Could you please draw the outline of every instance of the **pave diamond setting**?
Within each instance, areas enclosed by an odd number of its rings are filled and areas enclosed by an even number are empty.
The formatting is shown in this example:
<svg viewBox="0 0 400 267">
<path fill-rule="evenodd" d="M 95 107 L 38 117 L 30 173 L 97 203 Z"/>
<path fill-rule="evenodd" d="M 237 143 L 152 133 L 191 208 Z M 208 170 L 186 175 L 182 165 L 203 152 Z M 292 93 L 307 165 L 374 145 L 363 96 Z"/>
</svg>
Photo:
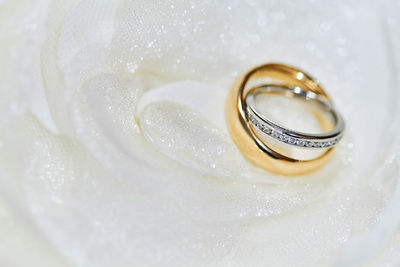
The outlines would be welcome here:
<svg viewBox="0 0 400 267">
<path fill-rule="evenodd" d="M 335 146 L 341 139 L 341 136 L 339 136 L 332 138 L 328 141 L 310 140 L 301 139 L 290 135 L 286 133 L 281 132 L 278 130 L 265 123 L 259 118 L 248 111 L 246 114 L 248 121 L 254 126 L 264 133 L 273 138 L 281 142 L 300 147 L 308 148 L 325 149 Z"/>
</svg>

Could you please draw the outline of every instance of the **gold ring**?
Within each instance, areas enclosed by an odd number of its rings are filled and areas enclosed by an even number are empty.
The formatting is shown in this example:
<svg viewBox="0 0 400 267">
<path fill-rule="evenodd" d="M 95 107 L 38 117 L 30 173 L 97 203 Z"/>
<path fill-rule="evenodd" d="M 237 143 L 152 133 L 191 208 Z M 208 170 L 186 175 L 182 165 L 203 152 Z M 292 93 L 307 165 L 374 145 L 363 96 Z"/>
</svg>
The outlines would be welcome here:
<svg viewBox="0 0 400 267">
<path fill-rule="evenodd" d="M 289 176 L 306 174 L 319 168 L 327 162 L 335 147 L 329 147 L 320 155 L 315 158 L 303 160 L 304 159 L 295 159 L 278 152 L 259 138 L 250 124 L 246 114 L 247 108 L 245 98 L 249 91 L 267 84 L 289 87 L 298 87 L 305 91 L 313 93 L 331 102 L 330 98 L 317 82 L 304 72 L 293 67 L 281 64 L 272 63 L 255 67 L 240 77 L 234 85 L 228 97 L 226 105 L 226 117 L 230 133 L 234 142 L 246 159 L 257 166 L 274 173 Z M 332 127 L 329 123 L 318 117 L 319 121 L 325 129 Z M 339 141 L 339 138 L 334 141 Z"/>
</svg>

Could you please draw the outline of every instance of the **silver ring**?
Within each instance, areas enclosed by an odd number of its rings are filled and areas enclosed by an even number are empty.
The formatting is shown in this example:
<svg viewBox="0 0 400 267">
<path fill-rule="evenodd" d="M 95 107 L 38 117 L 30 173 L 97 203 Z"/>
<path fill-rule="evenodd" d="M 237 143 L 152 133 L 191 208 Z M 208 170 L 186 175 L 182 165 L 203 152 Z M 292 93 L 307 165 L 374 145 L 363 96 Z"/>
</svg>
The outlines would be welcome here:
<svg viewBox="0 0 400 267">
<path fill-rule="evenodd" d="M 341 139 L 343 135 L 345 126 L 343 118 L 335 109 L 329 100 L 310 91 L 306 91 L 299 87 L 289 87 L 278 85 L 265 85 L 253 88 L 248 93 L 245 100 L 247 108 L 246 109 L 246 116 L 250 124 L 258 129 L 263 133 L 283 143 L 299 147 L 314 149 L 325 149 L 335 146 Z M 255 106 L 255 97 L 260 94 L 270 94 L 275 93 L 281 94 L 287 97 L 293 97 L 301 99 L 305 101 L 315 103 L 331 114 L 332 118 L 333 129 L 325 133 L 319 133 L 313 134 L 301 132 L 289 129 L 275 123 L 260 113 Z"/>
</svg>

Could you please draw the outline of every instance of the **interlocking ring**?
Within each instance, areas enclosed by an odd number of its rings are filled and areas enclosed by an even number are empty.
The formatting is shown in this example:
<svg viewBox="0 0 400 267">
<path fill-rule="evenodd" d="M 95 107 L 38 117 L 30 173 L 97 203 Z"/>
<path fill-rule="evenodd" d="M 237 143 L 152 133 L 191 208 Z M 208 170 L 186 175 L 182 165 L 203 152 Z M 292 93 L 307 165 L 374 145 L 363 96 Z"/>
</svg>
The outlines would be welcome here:
<svg viewBox="0 0 400 267">
<path fill-rule="evenodd" d="M 329 97 L 319 84 L 308 75 L 298 69 L 282 64 L 266 64 L 254 68 L 239 78 L 233 87 L 227 101 L 226 110 L 227 120 L 231 135 L 235 143 L 246 158 L 255 165 L 264 169 L 278 174 L 289 175 L 295 175 L 306 174 L 319 168 L 327 162 L 335 146 L 342 138 L 345 125 L 341 116 L 335 109 Z M 254 102 L 255 97 L 260 94 L 280 94 L 286 97 L 297 98 L 309 104 L 314 104 L 331 115 L 331 120 L 317 113 L 318 120 L 321 124 L 323 133 L 306 133 L 290 129 L 269 119 L 258 110 Z M 293 158 L 276 149 L 276 145 L 267 142 L 267 138 L 272 138 L 284 146 L 289 146 L 299 149 L 323 150 L 323 153 L 312 159 L 301 159 Z"/>
</svg>

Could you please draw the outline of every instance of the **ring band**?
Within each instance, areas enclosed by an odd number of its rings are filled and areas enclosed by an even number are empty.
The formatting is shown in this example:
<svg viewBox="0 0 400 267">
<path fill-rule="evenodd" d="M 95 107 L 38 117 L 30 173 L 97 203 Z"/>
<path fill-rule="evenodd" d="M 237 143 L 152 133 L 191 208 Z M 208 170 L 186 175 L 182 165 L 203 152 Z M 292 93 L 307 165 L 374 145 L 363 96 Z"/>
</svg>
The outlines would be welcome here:
<svg viewBox="0 0 400 267">
<path fill-rule="evenodd" d="M 334 108 L 331 102 L 324 98 L 310 91 L 306 91 L 299 87 L 291 87 L 270 85 L 266 85 L 251 89 L 246 96 L 246 102 L 247 108 L 246 116 L 249 122 L 263 133 L 283 143 L 299 147 L 304 147 L 310 149 L 324 149 L 335 146 L 339 142 L 343 135 L 344 127 L 344 122 L 342 117 Z M 326 133 L 313 134 L 305 133 L 289 129 L 275 123 L 267 118 L 258 111 L 255 105 L 255 97 L 260 94 L 264 94 L 267 93 L 278 93 L 283 94 L 287 97 L 294 97 L 299 98 L 308 102 L 313 102 L 318 104 L 332 115 L 334 127 L 335 128 Z"/>
<path fill-rule="evenodd" d="M 329 97 L 318 83 L 313 80 L 309 75 L 295 68 L 281 64 L 265 64 L 252 69 L 239 78 L 233 87 L 228 97 L 226 108 L 226 115 L 228 127 L 234 142 L 245 157 L 255 165 L 269 171 L 279 174 L 291 176 L 294 175 L 306 174 L 319 168 L 325 164 L 335 147 L 330 147 L 324 150 L 324 153 L 315 158 L 307 160 L 301 160 L 292 158 L 284 155 L 272 149 L 269 145 L 264 143 L 255 133 L 246 115 L 247 111 L 246 96 L 251 89 L 269 84 L 274 84 L 280 86 L 285 86 L 291 88 L 300 87 L 304 91 L 313 93 L 331 102 Z"/>
</svg>

